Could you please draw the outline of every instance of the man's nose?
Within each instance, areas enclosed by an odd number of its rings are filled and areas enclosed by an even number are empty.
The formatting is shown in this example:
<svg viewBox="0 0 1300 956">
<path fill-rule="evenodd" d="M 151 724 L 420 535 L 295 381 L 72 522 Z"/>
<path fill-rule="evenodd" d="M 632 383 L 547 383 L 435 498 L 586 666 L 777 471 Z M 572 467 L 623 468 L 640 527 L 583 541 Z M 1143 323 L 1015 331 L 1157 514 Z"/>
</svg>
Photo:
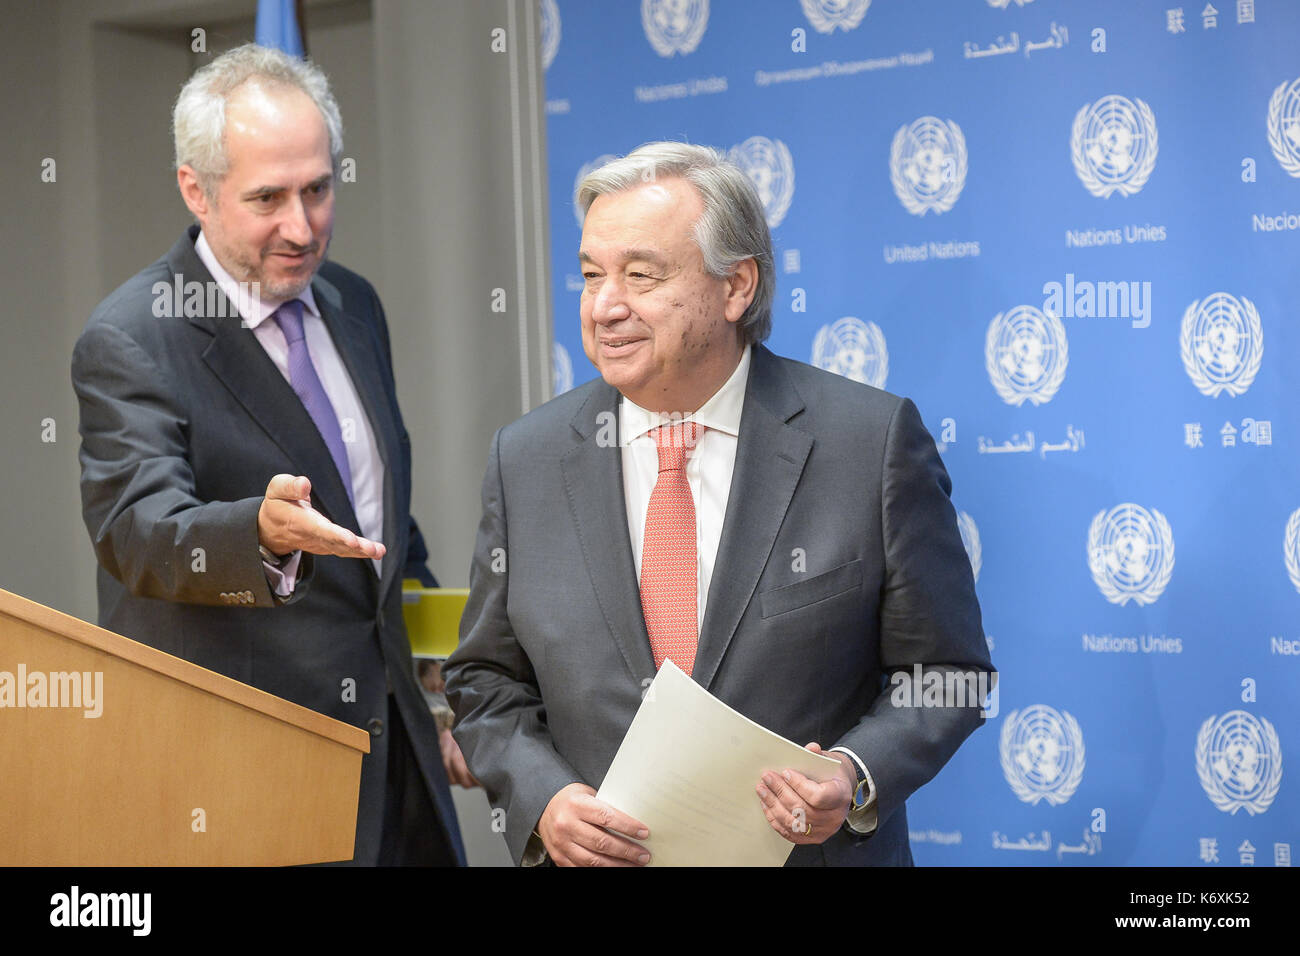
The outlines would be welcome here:
<svg viewBox="0 0 1300 956">
<path fill-rule="evenodd" d="M 604 324 L 628 318 L 631 313 L 627 300 L 627 290 L 620 277 L 611 275 L 604 278 L 593 301 L 592 314 L 593 321 L 599 324 Z"/>
<path fill-rule="evenodd" d="M 312 228 L 301 196 L 292 195 L 282 208 L 282 214 L 279 225 L 279 234 L 284 240 L 297 246 L 306 246 L 311 244 L 313 236 Z"/>
</svg>

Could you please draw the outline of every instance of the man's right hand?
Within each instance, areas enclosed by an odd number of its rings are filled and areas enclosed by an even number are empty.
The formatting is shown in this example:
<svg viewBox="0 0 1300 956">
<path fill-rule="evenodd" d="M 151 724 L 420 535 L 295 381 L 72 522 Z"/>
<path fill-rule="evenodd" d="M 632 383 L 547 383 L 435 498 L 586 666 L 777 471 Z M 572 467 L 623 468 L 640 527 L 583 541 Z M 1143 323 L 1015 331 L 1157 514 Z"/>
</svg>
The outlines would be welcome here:
<svg viewBox="0 0 1300 956">
<path fill-rule="evenodd" d="M 282 555 L 300 550 L 315 554 L 378 559 L 387 551 L 383 544 L 360 537 L 348 529 L 332 523 L 310 505 L 311 483 L 306 477 L 278 474 L 271 479 L 258 514 L 258 529 L 259 543 L 275 554 Z"/>
<path fill-rule="evenodd" d="M 559 791 L 548 804 L 538 824 L 537 830 L 552 861 L 559 866 L 638 866 L 649 861 L 650 855 L 643 847 L 619 834 L 643 840 L 649 836 L 648 828 L 638 821 L 597 799 L 593 787 L 574 782 Z"/>
</svg>

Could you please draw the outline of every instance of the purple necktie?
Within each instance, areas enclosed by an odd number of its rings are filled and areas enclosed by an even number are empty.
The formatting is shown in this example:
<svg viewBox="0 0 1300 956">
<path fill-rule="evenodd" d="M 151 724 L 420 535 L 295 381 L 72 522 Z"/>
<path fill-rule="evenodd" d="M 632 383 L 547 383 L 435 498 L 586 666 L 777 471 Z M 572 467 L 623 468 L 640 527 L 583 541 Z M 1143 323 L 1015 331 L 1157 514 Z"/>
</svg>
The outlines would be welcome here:
<svg viewBox="0 0 1300 956">
<path fill-rule="evenodd" d="M 353 499 L 352 479 L 345 446 L 338 418 L 313 364 L 306 343 L 302 316 L 303 304 L 299 299 L 294 299 L 284 303 L 272 314 L 288 343 L 288 366 L 291 384 L 315 424 L 333 459 L 351 503 Z"/>
</svg>

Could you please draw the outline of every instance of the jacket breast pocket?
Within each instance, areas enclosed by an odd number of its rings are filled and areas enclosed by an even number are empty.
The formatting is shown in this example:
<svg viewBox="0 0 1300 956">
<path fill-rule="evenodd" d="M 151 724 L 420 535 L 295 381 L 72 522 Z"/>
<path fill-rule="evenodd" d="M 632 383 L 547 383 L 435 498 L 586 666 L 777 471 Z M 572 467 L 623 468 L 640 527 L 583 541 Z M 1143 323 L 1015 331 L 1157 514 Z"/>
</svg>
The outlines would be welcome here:
<svg viewBox="0 0 1300 956">
<path fill-rule="evenodd" d="M 760 596 L 761 616 L 765 619 L 819 602 L 851 590 L 860 589 L 862 584 L 862 559 L 857 559 L 806 580 L 764 592 Z"/>
</svg>

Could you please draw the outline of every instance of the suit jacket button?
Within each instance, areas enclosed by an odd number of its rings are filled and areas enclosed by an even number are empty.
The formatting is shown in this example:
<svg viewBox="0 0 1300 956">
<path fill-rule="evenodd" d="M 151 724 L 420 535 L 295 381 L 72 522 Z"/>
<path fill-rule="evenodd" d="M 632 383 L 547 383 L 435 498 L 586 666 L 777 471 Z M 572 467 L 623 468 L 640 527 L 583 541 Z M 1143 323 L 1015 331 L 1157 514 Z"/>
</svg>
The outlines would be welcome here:
<svg viewBox="0 0 1300 956">
<path fill-rule="evenodd" d="M 378 737 L 382 735 L 384 727 L 383 719 L 378 718 L 371 718 L 367 723 L 367 729 L 373 737 Z"/>
</svg>

